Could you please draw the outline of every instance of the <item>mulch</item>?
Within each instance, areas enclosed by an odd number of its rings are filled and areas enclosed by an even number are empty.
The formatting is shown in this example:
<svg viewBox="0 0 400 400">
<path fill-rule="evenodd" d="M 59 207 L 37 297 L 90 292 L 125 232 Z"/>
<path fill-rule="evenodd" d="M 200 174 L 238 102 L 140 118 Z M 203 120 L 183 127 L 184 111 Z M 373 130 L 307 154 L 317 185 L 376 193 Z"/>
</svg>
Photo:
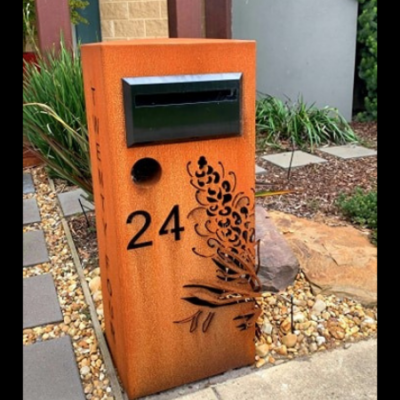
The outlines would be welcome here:
<svg viewBox="0 0 400 400">
<path fill-rule="evenodd" d="M 343 224 L 345 221 L 335 203 L 337 198 L 341 193 L 352 194 L 357 186 L 366 191 L 377 190 L 377 157 L 368 157 L 346 160 L 338 158 L 315 150 L 314 155 L 327 159 L 328 163 L 310 165 L 292 169 L 290 172 L 261 159 L 261 155 L 277 151 L 269 148 L 262 153 L 258 153 L 257 164 L 264 168 L 268 173 L 256 177 L 256 191 L 267 190 L 267 191 L 294 190 L 294 193 L 282 195 L 257 198 L 257 202 L 262 205 L 268 210 L 275 210 L 292 214 L 296 216 L 316 219 L 335 224 Z M 366 147 L 377 149 L 377 123 L 352 123 L 353 128 L 360 139 L 360 144 Z M 288 143 L 282 143 L 282 151 L 290 151 L 291 149 Z"/>
</svg>

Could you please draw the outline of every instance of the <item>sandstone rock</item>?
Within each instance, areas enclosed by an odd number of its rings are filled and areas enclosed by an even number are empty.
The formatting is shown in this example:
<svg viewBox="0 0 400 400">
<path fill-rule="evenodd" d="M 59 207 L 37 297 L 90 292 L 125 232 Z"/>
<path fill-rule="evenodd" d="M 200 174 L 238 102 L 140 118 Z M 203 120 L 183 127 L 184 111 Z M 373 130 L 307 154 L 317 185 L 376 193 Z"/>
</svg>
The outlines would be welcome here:
<svg viewBox="0 0 400 400">
<path fill-rule="evenodd" d="M 293 321 L 296 322 L 302 322 L 306 321 L 306 316 L 302 313 L 300 312 L 293 315 Z"/>
<path fill-rule="evenodd" d="M 260 205 L 256 205 L 255 209 L 256 219 L 256 240 L 260 240 L 259 253 L 259 262 L 261 266 L 258 275 L 262 283 L 264 291 L 278 292 L 293 284 L 295 278 L 299 270 L 299 262 L 283 236 L 275 226 L 273 222 L 268 218 L 266 210 Z"/>
<path fill-rule="evenodd" d="M 262 344 L 264 345 L 257 346 L 256 349 L 256 354 L 261 357 L 265 357 L 268 354 L 269 350 L 269 346 L 266 344 Z"/>
<path fill-rule="evenodd" d="M 92 293 L 94 293 L 100 290 L 101 288 L 101 280 L 99 276 L 97 276 L 92 279 L 91 279 L 89 283 L 89 287 Z"/>
<path fill-rule="evenodd" d="M 280 331 L 281 329 L 282 333 L 286 333 L 290 331 L 291 329 L 291 322 L 289 318 L 286 318 L 280 325 Z"/>
<path fill-rule="evenodd" d="M 317 299 L 312 308 L 312 312 L 316 314 L 320 314 L 322 312 L 326 309 L 326 304 L 323 300 Z"/>
<path fill-rule="evenodd" d="M 86 375 L 89 373 L 90 373 L 90 367 L 86 366 L 84 366 L 80 369 L 80 373 L 85 376 Z"/>
<path fill-rule="evenodd" d="M 282 343 L 288 348 L 294 347 L 296 344 L 297 340 L 297 336 L 294 334 L 293 334 L 290 333 L 283 337 L 282 338 Z"/>
<path fill-rule="evenodd" d="M 313 342 L 313 343 L 310 344 L 309 349 L 311 352 L 316 352 L 318 350 L 318 346 L 317 344 Z"/>
<path fill-rule="evenodd" d="M 270 335 L 272 333 L 273 327 L 269 322 L 269 321 L 265 320 L 263 324 L 261 330 L 264 333 Z"/>
<path fill-rule="evenodd" d="M 330 227 L 326 225 L 279 212 L 271 211 L 268 215 L 280 231 L 284 234 L 285 238 L 299 261 L 300 265 L 312 287 L 314 294 L 334 294 L 340 297 L 350 297 L 367 306 L 375 306 L 377 302 L 377 248 L 369 242 L 368 238 L 359 231 L 351 226 L 341 227 Z"/>
<path fill-rule="evenodd" d="M 284 345 L 283 345 L 279 347 L 276 351 L 279 355 L 287 355 L 287 347 Z"/>
<path fill-rule="evenodd" d="M 256 367 L 259 368 L 263 366 L 265 364 L 266 364 L 267 361 L 264 359 L 263 358 L 259 359 L 256 363 Z"/>
</svg>

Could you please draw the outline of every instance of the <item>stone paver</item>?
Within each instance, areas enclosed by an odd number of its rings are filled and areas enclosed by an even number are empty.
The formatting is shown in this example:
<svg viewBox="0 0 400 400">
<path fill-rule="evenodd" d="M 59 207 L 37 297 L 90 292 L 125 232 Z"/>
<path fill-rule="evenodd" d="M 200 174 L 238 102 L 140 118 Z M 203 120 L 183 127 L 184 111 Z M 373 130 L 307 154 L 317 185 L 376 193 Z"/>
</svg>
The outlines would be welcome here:
<svg viewBox="0 0 400 400">
<path fill-rule="evenodd" d="M 23 346 L 23 400 L 85 400 L 79 373 L 73 351 L 71 340 L 69 336 L 45 341 L 26 346 Z"/>
<path fill-rule="evenodd" d="M 377 400 L 377 340 L 370 340 L 352 344 L 348 350 L 342 349 L 316 354 L 309 358 L 290 361 L 282 365 L 257 371 L 253 374 L 232 380 L 214 387 L 221 400 L 246 400 L 263 399 L 286 400 L 320 400 L 325 399 L 334 400 Z"/>
<path fill-rule="evenodd" d="M 63 320 L 63 316 L 60 307 L 56 292 L 56 290 L 51 273 L 23 279 L 23 329 L 29 328 L 42 325 L 59 322 Z"/>
<path fill-rule="evenodd" d="M 367 148 L 353 144 L 346 145 L 329 147 L 322 147 L 318 149 L 318 150 L 343 159 L 347 159 L 358 158 L 377 155 L 377 151 L 372 149 Z"/>
<path fill-rule="evenodd" d="M 292 168 L 304 166 L 309 164 L 324 163 L 328 161 L 321 158 L 299 150 L 295 150 L 293 155 L 293 159 L 291 164 Z M 285 153 L 274 154 L 263 156 L 261 158 L 278 166 L 285 169 L 289 168 L 292 155 L 293 152 L 283 152 Z"/>
<path fill-rule="evenodd" d="M 35 191 L 35 190 L 31 174 L 29 173 L 23 173 L 23 194 L 34 193 Z"/>
<path fill-rule="evenodd" d="M 265 174 L 268 172 L 265 169 L 257 165 L 255 167 L 255 174 L 258 175 Z"/>
<path fill-rule="evenodd" d="M 23 225 L 32 224 L 30 223 L 40 222 L 41 218 L 40 217 L 39 211 L 36 199 L 34 198 L 30 198 L 32 199 L 27 199 L 23 200 Z"/>
<path fill-rule="evenodd" d="M 89 211 L 94 209 L 93 204 L 85 200 L 86 194 L 82 189 L 77 189 L 71 191 L 59 194 L 58 196 L 64 216 L 69 216 L 77 214 L 82 212 L 82 208 L 79 202 L 79 198 L 85 211 Z"/>
<path fill-rule="evenodd" d="M 49 260 L 44 234 L 42 230 L 33 231 L 27 232 L 23 234 L 23 267 L 25 267 L 49 261 Z"/>
</svg>

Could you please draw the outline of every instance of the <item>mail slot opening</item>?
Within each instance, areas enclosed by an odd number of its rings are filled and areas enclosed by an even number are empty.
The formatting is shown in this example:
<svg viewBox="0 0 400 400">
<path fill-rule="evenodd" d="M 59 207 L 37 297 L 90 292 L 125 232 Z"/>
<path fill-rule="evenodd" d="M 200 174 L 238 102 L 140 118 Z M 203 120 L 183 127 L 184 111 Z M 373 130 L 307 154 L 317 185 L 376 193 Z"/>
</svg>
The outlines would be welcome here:
<svg viewBox="0 0 400 400">
<path fill-rule="evenodd" d="M 238 97 L 238 91 L 235 89 L 226 89 L 224 90 L 218 90 L 190 92 L 170 93 L 137 94 L 135 97 L 135 103 L 136 107 L 145 107 L 169 105 L 191 104 L 204 103 L 217 102 L 236 101 Z"/>
<path fill-rule="evenodd" d="M 131 173 L 132 178 L 134 183 L 139 185 L 146 186 L 152 185 L 159 181 L 161 174 L 161 167 L 159 163 L 155 159 L 151 158 L 142 158 L 135 163 L 132 168 Z"/>
</svg>

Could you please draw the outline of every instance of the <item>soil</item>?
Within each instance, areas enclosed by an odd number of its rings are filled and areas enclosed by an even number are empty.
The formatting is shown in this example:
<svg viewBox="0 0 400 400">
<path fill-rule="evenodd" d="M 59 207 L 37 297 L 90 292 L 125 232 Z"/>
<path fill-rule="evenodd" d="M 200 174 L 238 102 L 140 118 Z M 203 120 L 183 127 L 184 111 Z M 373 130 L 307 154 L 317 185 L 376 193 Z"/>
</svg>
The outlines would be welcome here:
<svg viewBox="0 0 400 400">
<path fill-rule="evenodd" d="M 337 198 L 341 193 L 350 194 L 358 187 L 366 191 L 377 190 L 377 157 L 367 157 L 347 160 L 338 158 L 322 152 L 315 150 L 314 154 L 328 160 L 328 163 L 310 165 L 293 169 L 289 172 L 262 159 L 259 156 L 277 151 L 277 149 L 268 148 L 257 156 L 257 163 L 268 172 L 264 175 L 258 175 L 256 181 L 256 191 L 266 190 L 268 191 L 293 190 L 293 193 L 275 196 L 257 198 L 257 202 L 261 204 L 268 210 L 276 210 L 292 214 L 301 217 L 311 218 L 315 220 L 321 220 L 330 224 L 345 224 L 346 222 L 335 203 Z M 352 123 L 353 128 L 360 139 L 360 144 L 366 147 L 377 149 L 377 123 Z M 288 143 L 282 143 L 281 151 L 292 151 Z"/>
</svg>

